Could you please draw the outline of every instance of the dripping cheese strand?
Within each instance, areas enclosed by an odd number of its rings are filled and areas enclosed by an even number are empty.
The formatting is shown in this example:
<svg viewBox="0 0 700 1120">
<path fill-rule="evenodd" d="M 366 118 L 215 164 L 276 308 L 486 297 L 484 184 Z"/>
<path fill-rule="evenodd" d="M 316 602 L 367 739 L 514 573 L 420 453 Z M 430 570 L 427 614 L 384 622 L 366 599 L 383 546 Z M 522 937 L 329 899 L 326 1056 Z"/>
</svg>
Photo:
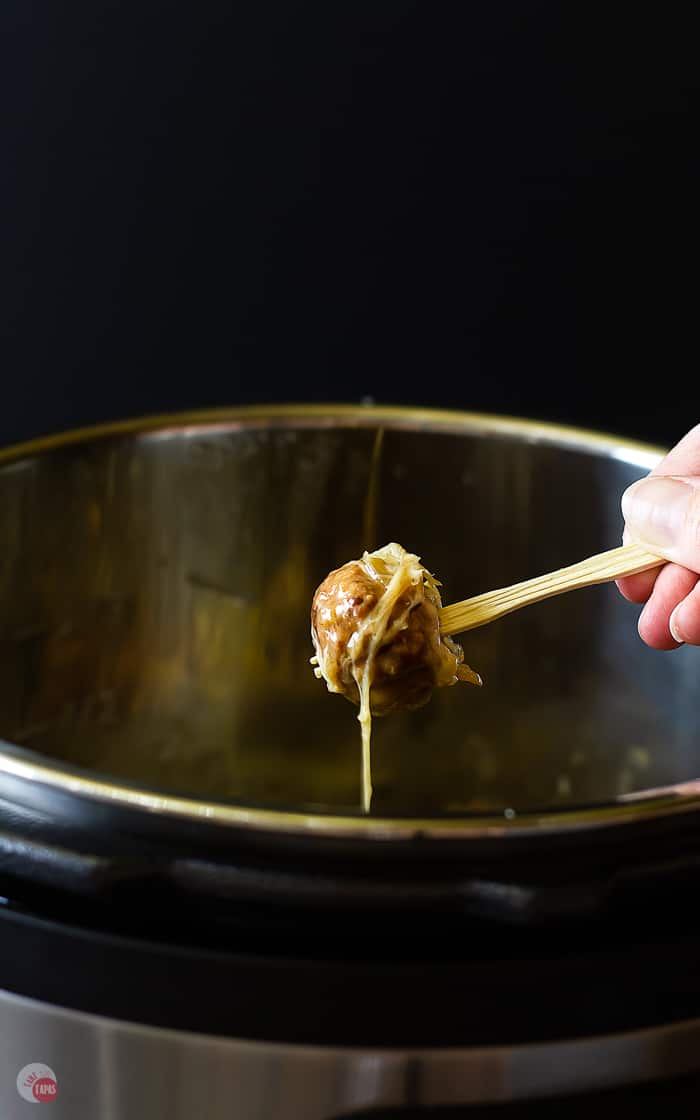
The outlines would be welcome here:
<svg viewBox="0 0 700 1120">
<path fill-rule="evenodd" d="M 379 648 L 393 640 L 397 633 L 408 625 L 408 617 L 415 604 L 411 600 L 389 627 L 389 623 L 396 603 L 407 588 L 416 586 L 423 582 L 423 572 L 417 558 L 407 553 L 402 554 L 397 567 L 381 597 L 373 609 L 360 623 L 348 645 L 352 666 L 352 672 L 358 687 L 360 699 L 360 710 L 358 715 L 362 736 L 362 808 L 365 813 L 370 812 L 372 792 L 371 765 L 371 686 L 374 663 Z M 373 579 L 381 578 L 372 564 L 369 554 L 365 552 L 361 564 Z"/>
</svg>

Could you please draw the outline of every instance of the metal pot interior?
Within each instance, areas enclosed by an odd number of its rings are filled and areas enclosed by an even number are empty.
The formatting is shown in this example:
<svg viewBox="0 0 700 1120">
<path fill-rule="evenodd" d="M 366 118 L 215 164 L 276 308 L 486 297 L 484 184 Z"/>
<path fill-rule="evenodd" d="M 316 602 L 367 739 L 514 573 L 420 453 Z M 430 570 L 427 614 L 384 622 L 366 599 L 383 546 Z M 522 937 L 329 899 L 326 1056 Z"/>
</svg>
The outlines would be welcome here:
<svg viewBox="0 0 700 1120">
<path fill-rule="evenodd" d="M 216 418 L 182 417 L 168 424 L 125 425 L 4 455 L 0 475 L 0 738 L 103 775 L 198 798 L 312 812 L 356 812 L 359 798 L 360 740 L 355 708 L 313 678 L 308 610 L 314 589 L 330 568 L 391 539 L 418 553 L 442 582 L 445 603 L 539 574 L 620 543 L 620 492 L 647 471 L 661 452 L 544 425 L 479 417 L 378 409 L 246 409 Z M 636 609 L 610 585 L 575 592 L 531 607 L 463 637 L 466 660 L 483 675 L 485 686 L 444 689 L 423 710 L 374 721 L 374 814 L 430 816 L 579 805 L 696 778 L 700 751 L 697 711 L 698 649 L 659 653 L 645 647 L 636 633 Z M 378 427 L 384 435 L 373 476 Z"/>
</svg>

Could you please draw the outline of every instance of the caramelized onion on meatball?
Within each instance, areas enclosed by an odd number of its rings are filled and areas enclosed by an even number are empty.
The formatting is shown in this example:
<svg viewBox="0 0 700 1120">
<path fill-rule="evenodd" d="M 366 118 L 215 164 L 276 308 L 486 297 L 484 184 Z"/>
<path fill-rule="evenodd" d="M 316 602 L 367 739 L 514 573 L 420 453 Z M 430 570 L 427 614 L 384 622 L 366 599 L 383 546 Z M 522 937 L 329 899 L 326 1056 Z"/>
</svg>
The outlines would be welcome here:
<svg viewBox="0 0 700 1120">
<path fill-rule="evenodd" d="M 379 717 L 400 709 L 417 709 L 428 703 L 435 688 L 450 686 L 461 680 L 480 685 L 480 676 L 464 663 L 463 649 L 449 637 L 440 634 L 439 613 L 442 604 L 437 581 L 420 563 L 420 558 L 394 543 L 348 563 L 330 573 L 315 591 L 311 612 L 311 634 L 316 656 L 311 659 L 317 676 L 326 680 L 328 690 L 339 693 L 360 707 L 359 719 L 363 730 L 363 804 L 368 810 L 371 791 L 369 772 L 369 741 L 372 714 Z"/>
</svg>

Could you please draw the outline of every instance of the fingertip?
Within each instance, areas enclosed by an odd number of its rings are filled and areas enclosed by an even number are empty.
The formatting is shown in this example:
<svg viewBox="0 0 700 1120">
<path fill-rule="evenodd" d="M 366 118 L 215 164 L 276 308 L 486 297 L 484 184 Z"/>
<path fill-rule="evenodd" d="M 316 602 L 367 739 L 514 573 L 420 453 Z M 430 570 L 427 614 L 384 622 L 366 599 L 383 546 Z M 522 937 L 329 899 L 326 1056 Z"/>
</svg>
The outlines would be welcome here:
<svg viewBox="0 0 700 1120">
<path fill-rule="evenodd" d="M 627 601 L 638 604 L 646 602 L 651 595 L 660 569 L 657 568 L 615 581 L 619 591 Z"/>
<path fill-rule="evenodd" d="M 680 603 L 687 598 L 699 579 L 697 575 L 682 567 L 670 563 L 663 567 L 659 573 L 652 592 L 638 619 L 638 632 L 643 641 L 652 648 L 659 650 L 674 650 L 688 638 L 679 640 L 679 634 L 684 631 L 678 622 L 680 615 L 674 619 L 674 632 L 670 627 L 670 621 Z M 700 594 L 698 594 L 697 609 L 699 627 L 698 638 L 700 645 Z"/>
<path fill-rule="evenodd" d="M 676 641 L 680 644 L 700 645 L 700 581 L 693 589 L 672 611 L 669 621 L 669 629 Z"/>
<path fill-rule="evenodd" d="M 670 616 L 669 621 L 669 631 L 677 643 L 684 644 L 686 640 L 684 636 L 683 623 L 678 617 L 680 608 L 684 604 L 681 602 L 675 607 Z"/>
<path fill-rule="evenodd" d="M 640 614 L 637 627 L 639 635 L 643 642 L 651 648 L 660 651 L 669 651 L 677 648 L 679 644 L 670 632 L 668 622 L 661 612 L 652 605 L 650 600 Z"/>
</svg>

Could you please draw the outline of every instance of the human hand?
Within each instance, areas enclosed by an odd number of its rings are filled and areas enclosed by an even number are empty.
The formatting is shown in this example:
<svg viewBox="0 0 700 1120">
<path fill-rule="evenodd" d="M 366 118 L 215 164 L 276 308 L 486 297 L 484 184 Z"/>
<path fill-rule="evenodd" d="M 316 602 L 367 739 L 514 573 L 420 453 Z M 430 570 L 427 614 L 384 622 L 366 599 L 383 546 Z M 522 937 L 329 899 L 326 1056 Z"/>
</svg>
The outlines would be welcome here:
<svg viewBox="0 0 700 1120">
<path fill-rule="evenodd" d="M 631 485 L 622 496 L 621 506 L 625 522 L 624 543 L 640 543 L 669 562 L 661 567 L 616 581 L 620 591 L 630 602 L 645 603 L 638 622 L 639 633 L 644 642 L 655 649 L 670 650 L 683 643 L 700 645 L 700 423 L 689 431 L 649 475 Z"/>
</svg>

